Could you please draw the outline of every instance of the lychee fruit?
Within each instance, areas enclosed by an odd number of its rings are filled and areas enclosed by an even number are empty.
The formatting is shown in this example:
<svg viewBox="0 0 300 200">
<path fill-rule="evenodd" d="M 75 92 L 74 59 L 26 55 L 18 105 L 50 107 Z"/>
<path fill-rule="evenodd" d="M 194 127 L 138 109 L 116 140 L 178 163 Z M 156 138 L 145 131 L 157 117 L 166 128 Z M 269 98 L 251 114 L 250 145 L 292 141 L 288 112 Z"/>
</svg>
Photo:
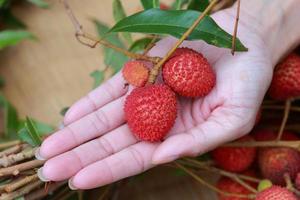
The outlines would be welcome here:
<svg viewBox="0 0 300 200">
<path fill-rule="evenodd" d="M 177 50 L 178 52 L 168 60 L 167 60 L 163 66 L 163 71 L 162 73 L 164 82 L 173 90 L 182 96 L 189 97 L 201 97 L 205 96 L 212 90 L 215 85 L 216 81 L 216 76 L 211 66 L 208 62 L 206 58 L 201 54 L 192 50 Z M 192 52 L 185 52 L 187 51 L 194 51 Z"/>
<path fill-rule="evenodd" d="M 300 56 L 294 53 L 292 53 L 280 63 L 276 66 L 273 77 L 269 92 L 271 97 L 275 99 L 281 100 L 285 100 L 289 98 L 293 98 L 298 97 L 300 96 Z"/>
<path fill-rule="evenodd" d="M 300 171 L 300 154 L 298 151 L 291 148 L 281 147 L 273 147 L 271 148 L 264 148 L 259 151 L 258 156 L 258 162 L 261 173 L 263 177 L 269 179 L 275 184 L 279 185 L 283 185 L 285 184 L 284 175 L 286 172 L 290 176 L 293 181 L 296 177 L 296 173 Z"/>
<path fill-rule="evenodd" d="M 169 59 L 183 54 L 188 53 L 193 53 L 197 55 L 199 54 L 198 52 L 190 48 L 184 47 L 180 47 L 182 48 L 177 48 L 172 54 L 169 58 Z"/>
<path fill-rule="evenodd" d="M 163 10 L 169 10 L 171 8 L 169 6 L 163 3 L 160 3 L 160 9 Z"/>
<path fill-rule="evenodd" d="M 212 154 L 213 158 L 217 164 L 218 165 L 222 168 L 229 171 L 234 172 L 241 172 L 249 168 L 254 161 L 256 156 L 256 148 L 254 147 L 219 147 L 212 151 Z M 248 135 L 247 135 L 237 141 L 251 141 L 252 139 L 253 138 Z"/>
<path fill-rule="evenodd" d="M 140 140 L 154 142 L 161 141 L 171 129 L 174 123 L 176 118 L 177 108 L 176 95 L 168 86 L 161 84 L 156 85 L 149 85 L 140 88 L 136 88 L 128 95 L 126 99 L 124 108 L 126 120 L 128 125 L 130 129 Z"/>
<path fill-rule="evenodd" d="M 245 187 L 229 178 L 225 177 L 222 177 L 217 183 L 217 188 L 225 192 L 235 194 L 245 195 L 249 195 L 254 194 L 246 188 Z M 250 198 L 243 198 L 234 196 L 230 196 L 221 194 L 219 194 L 219 200 L 243 200 L 252 199 Z M 249 184 L 251 184 L 250 182 Z"/>
<path fill-rule="evenodd" d="M 259 192 L 255 199 L 256 200 L 296 200 L 298 199 L 292 192 L 285 188 L 278 186 L 271 186 L 271 187 L 267 189 L 262 191 L 263 192 Z"/>
<path fill-rule="evenodd" d="M 295 185 L 298 190 L 300 190 L 300 172 L 298 172 L 295 179 Z"/>
<path fill-rule="evenodd" d="M 133 60 L 135 61 L 129 61 L 125 63 L 122 71 L 124 79 L 130 84 L 137 87 L 141 87 L 145 85 L 148 79 L 149 73 L 149 71 L 146 65 L 141 61 Z"/>
</svg>

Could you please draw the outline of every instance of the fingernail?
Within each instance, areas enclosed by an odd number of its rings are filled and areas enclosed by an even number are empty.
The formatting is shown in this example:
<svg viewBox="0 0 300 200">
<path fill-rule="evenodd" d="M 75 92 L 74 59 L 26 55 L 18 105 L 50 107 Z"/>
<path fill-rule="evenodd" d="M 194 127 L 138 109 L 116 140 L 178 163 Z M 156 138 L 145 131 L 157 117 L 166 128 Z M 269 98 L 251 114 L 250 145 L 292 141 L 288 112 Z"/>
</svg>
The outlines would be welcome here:
<svg viewBox="0 0 300 200">
<path fill-rule="evenodd" d="M 69 179 L 68 184 L 69 188 L 72 190 L 78 190 L 72 183 L 72 179 Z"/>
<path fill-rule="evenodd" d="M 152 163 L 156 165 L 168 163 L 173 161 L 179 158 L 179 155 L 174 155 L 170 156 L 166 156 L 168 157 L 160 156 L 155 157 L 152 159 Z"/>
<path fill-rule="evenodd" d="M 37 174 L 40 180 L 44 182 L 49 182 L 50 180 L 44 177 L 43 173 L 42 172 L 43 167 L 42 169 L 42 167 L 37 170 Z"/>
<path fill-rule="evenodd" d="M 41 161 L 46 160 L 46 159 L 41 156 L 40 153 L 40 147 L 36 149 L 35 154 L 35 158 L 38 160 L 43 160 Z"/>
</svg>

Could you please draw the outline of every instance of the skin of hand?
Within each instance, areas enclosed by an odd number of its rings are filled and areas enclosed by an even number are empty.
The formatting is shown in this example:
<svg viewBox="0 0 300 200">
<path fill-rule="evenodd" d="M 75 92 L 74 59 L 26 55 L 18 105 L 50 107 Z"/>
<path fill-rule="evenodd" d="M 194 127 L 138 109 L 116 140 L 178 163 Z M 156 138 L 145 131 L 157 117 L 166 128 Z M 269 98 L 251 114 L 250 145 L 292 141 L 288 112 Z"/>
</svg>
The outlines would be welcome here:
<svg viewBox="0 0 300 200">
<path fill-rule="evenodd" d="M 238 138 L 248 133 L 253 127 L 257 112 L 270 83 L 274 65 L 284 52 L 275 57 L 270 49 L 271 44 L 266 44 L 265 35 L 270 33 L 263 34 L 260 25 L 250 12 L 243 12 L 242 6 L 238 32 L 239 39 L 249 48 L 248 52 L 236 53 L 233 57 L 228 49 L 217 48 L 200 41 L 185 41 L 182 46 L 192 48 L 202 53 L 212 65 L 217 75 L 217 83 L 211 93 L 204 98 L 190 99 L 179 97 L 178 102 L 178 115 L 175 125 L 164 141 L 159 143 L 150 143 L 137 140 L 130 131 L 124 119 L 123 105 L 126 97 L 129 93 L 128 88 L 124 88 L 125 82 L 120 72 L 74 104 L 67 113 L 64 120 L 65 127 L 47 138 L 37 153 L 37 158 L 47 160 L 44 166 L 38 172 L 40 178 L 45 181 L 59 181 L 69 179 L 70 189 L 88 189 L 98 187 L 131 176 L 138 174 L 159 164 L 173 161 L 183 156 L 195 156 L 211 150 L 221 144 Z M 230 8 L 211 15 L 219 25 L 228 32 L 232 32 L 235 18 L 235 8 Z M 148 53 L 152 56 L 163 56 L 177 40 L 173 38 L 166 38 L 161 41 Z"/>
</svg>

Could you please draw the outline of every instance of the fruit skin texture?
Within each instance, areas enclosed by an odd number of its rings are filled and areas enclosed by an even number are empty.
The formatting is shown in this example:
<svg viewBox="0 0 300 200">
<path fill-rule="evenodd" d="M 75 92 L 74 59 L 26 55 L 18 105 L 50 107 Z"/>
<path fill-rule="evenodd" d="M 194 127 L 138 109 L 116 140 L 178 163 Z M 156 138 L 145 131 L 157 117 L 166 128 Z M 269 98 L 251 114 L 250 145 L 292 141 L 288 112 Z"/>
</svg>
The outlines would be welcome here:
<svg viewBox="0 0 300 200">
<path fill-rule="evenodd" d="M 149 73 L 149 71 L 145 64 L 141 61 L 129 61 L 125 63 L 122 71 L 124 79 L 130 84 L 137 87 L 141 87 L 145 85 L 148 79 Z"/>
<path fill-rule="evenodd" d="M 225 177 L 222 177 L 218 182 L 216 186 L 217 186 L 217 188 L 223 191 L 231 193 L 247 195 L 251 194 L 251 190 L 250 192 L 249 190 L 238 183 L 229 178 Z M 243 198 L 231 196 L 224 196 L 226 195 L 219 194 L 219 200 L 246 200 L 251 198 Z"/>
<path fill-rule="evenodd" d="M 291 192 L 287 189 L 279 186 L 273 186 L 259 193 L 258 194 L 255 199 L 256 200 L 297 200 L 298 198 Z"/>
<path fill-rule="evenodd" d="M 229 171 L 234 172 L 241 172 L 249 168 L 254 161 L 256 156 L 256 148 L 252 147 L 219 147 L 212 151 L 212 155 L 217 164 L 222 168 Z M 251 141 L 252 139 L 253 138 L 247 135 L 237 141 Z"/>
<path fill-rule="evenodd" d="M 294 53 L 292 53 L 280 63 L 279 63 L 275 69 L 272 82 L 270 88 L 269 92 L 271 97 L 275 99 L 281 100 L 285 100 L 289 98 L 298 97 L 300 96 L 300 56 Z"/>
<path fill-rule="evenodd" d="M 300 172 L 298 172 L 296 176 L 295 183 L 296 188 L 299 190 L 300 188 Z"/>
<path fill-rule="evenodd" d="M 126 120 L 131 131 L 140 139 L 144 141 L 148 141 L 153 142 L 161 141 L 173 126 L 175 121 L 177 112 L 177 108 L 176 95 L 168 86 L 160 84 L 161 85 L 149 85 L 141 88 L 137 88 L 132 91 L 130 95 L 128 95 L 126 99 L 124 108 Z"/>
<path fill-rule="evenodd" d="M 208 62 L 206 58 L 204 58 L 202 54 L 196 52 L 188 53 L 180 53 L 180 50 L 178 50 L 179 53 L 175 53 L 175 56 L 172 56 L 163 66 L 163 79 L 165 83 L 169 86 L 176 92 L 182 96 L 189 97 L 201 97 L 205 96 L 212 90 L 215 85 L 216 81 L 216 77 L 214 72 L 212 68 Z"/>
<path fill-rule="evenodd" d="M 198 52 L 190 48 L 182 47 L 181 48 L 177 48 L 170 57 L 169 59 L 180 55 L 183 54 L 188 53 L 192 53 L 193 55 L 193 53 L 197 55 L 198 54 L 199 54 Z"/>
<path fill-rule="evenodd" d="M 258 158 L 258 162 L 261 173 L 263 177 L 271 180 L 274 184 L 281 185 L 285 185 L 284 174 L 287 173 L 289 174 L 292 180 L 294 180 L 298 171 L 300 171 L 300 153 L 296 150 L 289 148 L 283 147 L 279 147 L 275 148 L 264 148 L 259 151 Z"/>
</svg>

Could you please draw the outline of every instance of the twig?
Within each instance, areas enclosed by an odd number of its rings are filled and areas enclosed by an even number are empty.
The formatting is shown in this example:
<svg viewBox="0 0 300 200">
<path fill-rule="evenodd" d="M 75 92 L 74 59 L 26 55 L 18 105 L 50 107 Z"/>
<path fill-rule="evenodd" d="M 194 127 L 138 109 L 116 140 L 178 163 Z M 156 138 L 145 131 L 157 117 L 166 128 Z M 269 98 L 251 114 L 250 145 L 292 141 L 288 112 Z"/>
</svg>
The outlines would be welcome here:
<svg viewBox="0 0 300 200">
<path fill-rule="evenodd" d="M 11 147 L 1 152 L 0 153 L 0 158 L 4 156 L 8 156 L 8 155 L 20 152 L 22 149 L 22 145 L 18 144 L 18 145 Z"/>
<path fill-rule="evenodd" d="M 25 200 L 35 200 L 40 199 L 47 196 L 48 195 L 55 191 L 59 188 L 67 183 L 66 181 L 62 182 L 58 182 L 54 183 L 49 186 L 48 192 L 46 192 L 44 188 L 41 188 L 25 196 Z"/>
<path fill-rule="evenodd" d="M 5 149 L 13 146 L 18 145 L 22 143 L 20 140 L 13 140 L 15 141 L 4 142 L 0 144 L 0 149 Z"/>
<path fill-rule="evenodd" d="M 237 0 L 237 7 L 236 18 L 234 27 L 234 31 L 232 39 L 232 47 L 231 54 L 234 55 L 236 47 L 236 41 L 238 26 L 239 17 L 240 13 L 240 0 Z"/>
<path fill-rule="evenodd" d="M 2 177 L 10 175 L 18 175 L 20 172 L 31 169 L 36 168 L 42 165 L 46 161 L 37 160 L 33 160 L 31 161 L 25 162 L 20 164 L 5 168 L 0 169 L 0 177 Z"/>
<path fill-rule="evenodd" d="M 205 10 L 203 12 L 194 22 L 192 25 L 182 36 L 171 49 L 167 53 L 164 57 L 164 58 L 159 61 L 152 69 L 149 76 L 148 83 L 153 84 L 155 81 L 157 77 L 162 66 L 173 53 L 181 44 L 192 32 L 201 21 L 212 8 L 218 1 L 219 0 L 212 0 Z"/>
<path fill-rule="evenodd" d="M 98 38 L 84 32 L 82 26 L 77 19 L 74 14 L 67 1 L 68 0 L 64 0 L 61 2 L 63 2 L 65 9 L 70 19 L 71 20 L 76 32 L 75 33 L 76 39 L 81 43 L 89 47 L 94 48 L 99 44 L 103 45 L 127 56 L 134 59 L 145 60 L 150 61 L 154 63 L 156 63 L 161 59 L 158 57 L 149 57 L 145 55 L 133 53 L 122 48 L 118 47 L 107 41 L 106 41 L 102 38 L 103 39 L 98 39 Z M 81 38 L 84 38 L 94 43 L 91 44 L 82 40 Z"/>
<path fill-rule="evenodd" d="M 229 196 L 241 198 L 247 198 L 254 199 L 255 197 L 255 195 L 253 194 L 246 195 L 242 194 L 231 193 L 224 191 L 223 191 L 211 184 L 207 182 L 198 176 L 190 170 L 185 167 L 177 162 L 174 163 L 178 166 L 177 167 L 181 169 L 191 176 L 196 180 L 203 185 L 216 192 L 226 196 Z"/>
<path fill-rule="evenodd" d="M 222 0 L 217 4 L 215 5 L 211 11 L 211 12 L 215 12 L 225 8 L 233 4 L 234 1 L 232 0 Z"/>
<path fill-rule="evenodd" d="M 16 198 L 24 195 L 27 194 L 36 188 L 42 185 L 43 183 L 43 182 L 39 180 L 22 188 L 16 191 L 11 193 L 3 194 L 0 196 L 0 200 L 12 200 Z"/>
<path fill-rule="evenodd" d="M 247 141 L 243 142 L 233 142 L 225 144 L 222 146 L 231 147 L 287 147 L 294 148 L 298 150 L 300 150 L 300 141 Z"/>
<path fill-rule="evenodd" d="M 289 116 L 290 109 L 291 105 L 291 100 L 287 99 L 289 100 L 286 100 L 284 112 L 284 116 L 279 130 L 277 137 L 277 141 L 279 141 L 281 139 L 286 123 Z"/>
<path fill-rule="evenodd" d="M 300 195 L 300 191 L 295 188 L 292 182 L 290 175 L 287 173 L 284 174 L 284 179 L 286 183 L 286 188 L 297 195 L 298 196 Z"/>
<path fill-rule="evenodd" d="M 194 163 L 199 167 L 208 171 L 209 171 L 220 174 L 221 175 L 234 179 L 236 179 L 236 177 L 240 179 L 257 183 L 259 183 L 261 180 L 257 178 L 241 174 L 237 174 L 232 172 L 227 171 L 211 166 L 208 165 L 200 161 L 192 159 L 187 158 L 186 160 L 192 163 Z"/>
<path fill-rule="evenodd" d="M 111 186 L 109 185 L 107 186 L 106 187 L 103 192 L 98 199 L 99 200 L 104 200 L 104 199 L 107 195 L 108 193 L 111 188 Z"/>
<path fill-rule="evenodd" d="M 0 159 L 0 166 L 5 167 L 11 166 L 12 165 L 16 163 L 27 159 L 32 158 L 34 157 L 35 151 L 37 149 L 28 148 L 19 153 L 10 155 L 9 156 L 5 156 L 1 158 Z"/>
<path fill-rule="evenodd" d="M 35 174 L 36 175 L 27 176 L 18 181 L 8 184 L 4 189 L 7 193 L 9 193 L 16 190 L 16 189 L 20 189 L 18 188 L 25 186 L 23 185 L 27 185 L 27 184 L 32 182 L 38 180 L 38 176 Z"/>
</svg>

